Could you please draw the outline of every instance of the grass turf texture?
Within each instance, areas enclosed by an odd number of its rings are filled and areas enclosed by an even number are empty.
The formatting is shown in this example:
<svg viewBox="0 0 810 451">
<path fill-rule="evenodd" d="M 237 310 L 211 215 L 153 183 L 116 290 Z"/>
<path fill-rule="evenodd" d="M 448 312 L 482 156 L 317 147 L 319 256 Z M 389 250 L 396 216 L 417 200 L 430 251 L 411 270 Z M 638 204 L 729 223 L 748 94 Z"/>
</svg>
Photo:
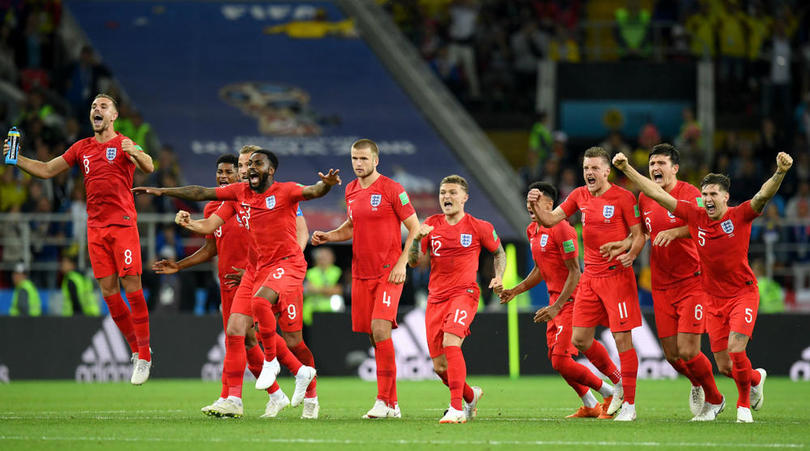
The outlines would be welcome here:
<svg viewBox="0 0 810 451">
<path fill-rule="evenodd" d="M 768 377 L 763 410 L 754 413 L 755 424 L 736 424 L 736 389 L 732 381 L 723 377 L 717 381 L 729 405 L 715 423 L 690 423 L 688 404 L 689 385 L 686 380 L 640 381 L 637 396 L 638 421 L 626 425 L 605 420 L 564 418 L 580 405 L 579 399 L 560 377 L 525 377 L 514 381 L 504 377 L 470 377 L 469 383 L 482 386 L 485 392 L 477 419 L 469 424 L 437 424 L 450 399 L 447 389 L 438 381 L 400 382 L 398 388 L 403 419 L 364 420 L 360 417 L 372 406 L 377 385 L 354 378 L 319 378 L 318 388 L 321 407 L 319 420 L 300 420 L 301 408 L 287 408 L 275 419 L 260 419 L 267 395 L 252 388 L 252 382 L 245 385 L 245 418 L 221 419 L 203 416 L 198 409 L 216 399 L 220 384 L 192 380 L 152 380 L 140 388 L 125 384 L 77 384 L 73 382 L 16 382 L 0 386 L 0 449 L 158 449 L 181 450 L 254 448 L 258 446 L 279 449 L 443 449 L 450 446 L 478 449 L 508 450 L 542 446 L 584 449 L 601 449 L 634 446 L 661 449 L 738 448 L 810 448 L 810 411 L 806 408 L 810 395 L 810 383 L 792 382 L 784 378 Z M 291 396 L 293 379 L 281 379 L 282 388 Z"/>
</svg>

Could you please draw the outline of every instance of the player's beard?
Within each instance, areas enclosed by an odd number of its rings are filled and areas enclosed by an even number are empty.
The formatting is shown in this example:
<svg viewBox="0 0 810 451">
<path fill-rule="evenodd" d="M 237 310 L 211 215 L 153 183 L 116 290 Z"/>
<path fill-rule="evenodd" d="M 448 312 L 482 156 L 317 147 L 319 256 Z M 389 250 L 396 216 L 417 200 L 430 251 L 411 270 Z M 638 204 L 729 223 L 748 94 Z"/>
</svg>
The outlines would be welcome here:
<svg viewBox="0 0 810 451">
<path fill-rule="evenodd" d="M 270 174 L 268 173 L 259 174 L 258 185 L 254 187 L 252 183 L 249 181 L 250 188 L 255 192 L 259 193 L 264 191 L 269 185 L 268 178 L 269 180 Z"/>
</svg>

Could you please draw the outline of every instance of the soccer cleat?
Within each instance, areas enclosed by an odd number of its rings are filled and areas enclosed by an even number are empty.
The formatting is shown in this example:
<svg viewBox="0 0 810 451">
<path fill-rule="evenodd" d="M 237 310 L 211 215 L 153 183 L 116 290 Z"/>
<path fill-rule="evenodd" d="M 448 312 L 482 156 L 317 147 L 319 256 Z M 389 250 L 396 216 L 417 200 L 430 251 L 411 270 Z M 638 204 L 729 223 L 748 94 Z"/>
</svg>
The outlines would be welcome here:
<svg viewBox="0 0 810 451">
<path fill-rule="evenodd" d="M 444 415 L 439 421 L 439 423 L 444 424 L 455 423 L 453 424 L 463 423 L 467 423 L 467 417 L 464 411 L 455 409 L 451 406 L 447 410 Z"/>
<path fill-rule="evenodd" d="M 261 418 L 275 418 L 282 410 L 290 405 L 290 400 L 283 391 L 279 390 L 277 393 L 271 394 L 265 408 L 265 413 L 259 417 Z"/>
<path fill-rule="evenodd" d="M 255 389 L 264 390 L 270 387 L 276 381 L 276 377 L 280 371 L 280 366 L 277 359 L 275 358 L 271 361 L 264 361 L 261 373 L 257 379 L 255 385 Z"/>
<path fill-rule="evenodd" d="M 622 407 L 624 399 L 623 398 L 623 389 L 622 385 L 618 384 L 615 387 L 614 394 L 608 407 L 605 413 L 609 415 L 613 415 Z"/>
<path fill-rule="evenodd" d="M 477 405 L 484 393 L 480 387 L 476 386 L 472 386 L 471 388 L 474 394 L 473 400 L 469 403 L 463 400 L 463 409 L 467 417 L 467 420 L 470 421 L 474 420 L 477 415 Z"/>
<path fill-rule="evenodd" d="M 138 360 L 139 354 L 138 352 L 133 352 L 131 356 L 130 363 L 134 366 Z"/>
<path fill-rule="evenodd" d="M 751 385 L 750 396 L 750 404 L 752 409 L 756 411 L 760 410 L 764 402 L 764 383 L 767 377 L 767 373 L 763 368 L 759 368 L 755 370 L 761 374 L 761 379 L 760 384 L 755 386 Z"/>
<path fill-rule="evenodd" d="M 607 410 L 613 398 L 612 396 L 603 399 L 603 403 L 600 405 L 601 409 L 600 415 L 596 418 L 601 419 L 612 419 L 613 416 L 607 414 Z"/>
<path fill-rule="evenodd" d="M 693 415 L 697 416 L 702 412 L 705 402 L 705 394 L 703 388 L 700 386 L 691 386 L 689 401 L 690 410 Z"/>
<path fill-rule="evenodd" d="M 745 407 L 737 407 L 737 423 L 753 423 L 753 418 L 750 409 Z"/>
<path fill-rule="evenodd" d="M 566 418 L 598 418 L 602 413 L 602 406 L 598 404 L 594 407 L 590 407 L 582 406 L 574 413 L 570 415 L 566 416 Z"/>
<path fill-rule="evenodd" d="M 624 422 L 634 421 L 636 418 L 636 412 L 634 404 L 630 404 L 626 402 L 624 402 L 621 407 L 621 409 L 618 414 L 614 417 L 613 421 L 626 421 Z"/>
<path fill-rule="evenodd" d="M 136 385 L 141 385 L 148 380 L 150 375 L 151 361 L 147 361 L 142 359 L 138 359 L 133 369 L 133 372 L 131 378 L 131 384 Z"/>
<path fill-rule="evenodd" d="M 225 398 L 218 398 L 215 402 L 210 405 L 201 408 L 201 413 L 202 413 L 209 416 L 214 415 L 213 411 L 217 408 L 218 408 L 221 403 L 224 402 Z"/>
<path fill-rule="evenodd" d="M 309 366 L 301 366 L 298 372 L 295 376 L 295 389 L 291 401 L 291 406 L 296 407 L 300 405 L 304 399 L 308 385 L 309 385 L 316 375 L 316 370 Z"/>
<path fill-rule="evenodd" d="M 237 403 L 237 402 L 231 399 L 227 398 L 211 411 L 211 415 L 218 417 L 235 418 L 239 418 L 243 416 L 243 406 L 241 402 Z"/>
<path fill-rule="evenodd" d="M 376 398 L 374 406 L 362 417 L 365 419 L 369 419 L 386 418 L 394 415 L 394 412 L 388 412 L 393 410 L 383 401 Z"/>
<path fill-rule="evenodd" d="M 393 408 L 390 409 L 389 413 L 389 417 L 392 418 L 400 418 L 402 417 L 400 409 L 398 403 L 396 403 Z"/>
<path fill-rule="evenodd" d="M 319 413 L 319 404 L 317 396 L 312 398 L 305 398 L 303 402 L 303 411 L 301 417 L 303 419 L 318 419 Z"/>
<path fill-rule="evenodd" d="M 720 404 L 713 404 L 706 402 L 701 412 L 689 421 L 714 421 L 719 414 L 724 410 L 725 406 L 725 398 L 723 397 Z"/>
</svg>

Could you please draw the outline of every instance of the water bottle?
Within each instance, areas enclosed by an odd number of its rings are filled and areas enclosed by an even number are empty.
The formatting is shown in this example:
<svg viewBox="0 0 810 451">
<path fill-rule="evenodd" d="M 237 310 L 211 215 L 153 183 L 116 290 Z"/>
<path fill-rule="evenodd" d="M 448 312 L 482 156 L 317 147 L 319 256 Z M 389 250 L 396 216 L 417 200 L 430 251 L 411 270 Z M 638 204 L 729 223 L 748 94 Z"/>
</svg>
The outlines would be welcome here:
<svg viewBox="0 0 810 451">
<path fill-rule="evenodd" d="M 16 165 L 17 163 L 21 137 L 19 130 L 15 127 L 12 127 L 8 133 L 8 140 L 7 140 L 9 148 L 8 152 L 5 157 L 5 163 L 9 165 Z"/>
</svg>

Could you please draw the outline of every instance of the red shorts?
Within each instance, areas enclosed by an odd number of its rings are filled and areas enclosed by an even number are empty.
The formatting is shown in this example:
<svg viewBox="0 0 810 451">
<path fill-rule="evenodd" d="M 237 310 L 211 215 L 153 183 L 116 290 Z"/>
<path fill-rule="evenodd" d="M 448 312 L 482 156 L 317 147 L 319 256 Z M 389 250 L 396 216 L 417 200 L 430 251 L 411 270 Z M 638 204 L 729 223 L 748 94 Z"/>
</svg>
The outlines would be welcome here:
<svg viewBox="0 0 810 451">
<path fill-rule="evenodd" d="M 592 277 L 585 273 L 580 280 L 574 305 L 573 326 L 587 328 L 605 324 L 605 318 L 612 332 L 621 332 L 628 331 L 641 326 L 641 315 L 635 276 L 632 270 L 628 268 L 617 268 L 612 270 L 612 274 L 606 277 Z"/>
<path fill-rule="evenodd" d="M 303 285 L 299 285 L 296 289 L 281 294 L 277 303 L 272 306 L 272 311 L 278 315 L 278 324 L 282 332 L 294 332 L 301 331 L 303 327 L 302 309 L 303 305 Z"/>
<path fill-rule="evenodd" d="M 574 309 L 575 303 L 567 302 L 555 318 L 547 323 L 547 330 L 546 334 L 549 360 L 554 355 L 566 356 L 571 355 L 577 355 L 578 351 L 571 341 L 572 335 L 572 328 Z M 556 301 L 556 297 L 551 300 L 552 305 Z"/>
<path fill-rule="evenodd" d="M 691 277 L 678 283 L 662 289 L 653 288 L 652 293 L 656 326 L 658 337 L 663 338 L 673 336 L 680 333 L 702 334 L 705 329 L 705 318 L 708 313 L 709 302 L 699 277 Z"/>
<path fill-rule="evenodd" d="M 88 251 L 95 278 L 99 279 L 117 274 L 119 277 L 142 274 L 141 250 L 137 226 L 107 226 L 97 228 L 93 227 L 89 228 L 87 233 L 88 241 Z"/>
<path fill-rule="evenodd" d="M 759 292 L 755 286 L 753 290 L 742 293 L 734 298 L 713 298 L 713 307 L 709 313 L 706 326 L 710 339 L 712 352 L 719 352 L 727 349 L 729 335 L 731 331 L 746 335 L 751 339 L 756 321 L 759 303 Z"/>
<path fill-rule="evenodd" d="M 287 292 L 295 290 L 303 286 L 303 282 L 306 274 L 307 266 L 306 261 L 302 255 L 283 259 L 264 265 L 257 269 L 255 281 L 261 283 L 260 287 L 257 286 L 253 294 L 261 287 L 268 288 L 274 291 L 280 295 Z"/>
<path fill-rule="evenodd" d="M 223 325 L 226 330 L 227 324 L 230 314 L 234 298 L 237 292 L 237 288 L 232 288 L 225 285 L 221 283 L 220 287 L 221 305 L 221 310 L 223 321 Z"/>
<path fill-rule="evenodd" d="M 253 317 L 251 302 L 252 302 L 253 295 L 258 287 L 255 286 L 256 273 L 252 265 L 249 265 L 242 277 L 239 285 L 235 293 L 230 309 L 229 315 L 233 313 L 237 313 Z"/>
<path fill-rule="evenodd" d="M 352 279 L 351 300 L 352 331 L 371 334 L 371 322 L 374 318 L 390 321 L 393 329 L 397 327 L 396 318 L 398 306 L 403 288 L 403 284 L 395 284 L 388 281 L 388 273 L 376 279 Z"/>
<path fill-rule="evenodd" d="M 443 344 L 444 333 L 449 333 L 464 338 L 470 334 L 470 326 L 477 312 L 479 295 L 476 290 L 472 293 L 464 292 L 442 299 L 429 296 L 425 315 L 426 335 L 430 357 L 435 358 L 444 353 Z"/>
</svg>

